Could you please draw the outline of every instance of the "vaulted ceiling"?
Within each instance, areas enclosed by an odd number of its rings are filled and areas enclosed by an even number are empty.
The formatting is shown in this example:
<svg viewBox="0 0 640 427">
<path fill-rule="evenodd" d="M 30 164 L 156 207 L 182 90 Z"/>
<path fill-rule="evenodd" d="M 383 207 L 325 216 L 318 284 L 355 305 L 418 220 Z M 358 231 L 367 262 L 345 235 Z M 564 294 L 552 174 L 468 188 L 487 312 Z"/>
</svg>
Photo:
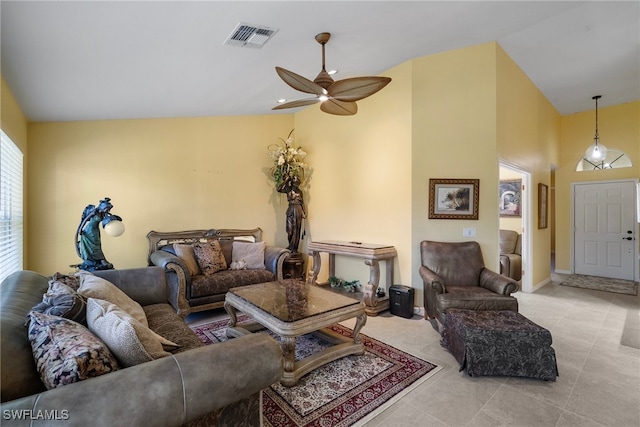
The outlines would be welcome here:
<svg viewBox="0 0 640 427">
<path fill-rule="evenodd" d="M 592 95 L 602 95 L 599 107 L 640 100 L 640 1 L 589 1 L 466 1 L 252 1 L 1 1 L 1 73 L 30 121 L 55 121 L 132 118 L 280 114 L 296 110 L 271 111 L 279 98 L 296 99 L 301 95 L 281 82 L 273 67 L 280 66 L 313 80 L 321 67 L 321 51 L 313 36 L 326 31 L 333 35 L 326 47 L 327 68 L 339 69 L 336 79 L 366 75 L 377 75 L 410 59 L 496 40 L 562 115 L 593 109 Z M 239 22 L 260 25 L 279 30 L 259 49 L 223 44 Z"/>
</svg>

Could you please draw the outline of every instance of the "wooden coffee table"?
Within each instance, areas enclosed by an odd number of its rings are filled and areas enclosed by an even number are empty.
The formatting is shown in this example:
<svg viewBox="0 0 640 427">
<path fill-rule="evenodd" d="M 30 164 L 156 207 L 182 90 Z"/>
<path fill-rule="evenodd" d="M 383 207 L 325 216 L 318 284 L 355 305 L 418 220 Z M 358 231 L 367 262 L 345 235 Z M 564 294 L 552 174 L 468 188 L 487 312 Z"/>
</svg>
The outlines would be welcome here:
<svg viewBox="0 0 640 427">
<path fill-rule="evenodd" d="M 281 346 L 284 356 L 284 372 L 281 382 L 284 386 L 293 386 L 304 375 L 316 368 L 347 355 L 364 353 L 364 346 L 358 334 L 366 322 L 367 316 L 362 302 L 343 294 L 297 280 L 285 280 L 278 282 L 272 282 L 233 288 L 226 295 L 224 307 L 230 317 L 227 336 L 231 338 L 248 334 L 264 327 L 281 337 Z M 334 345 L 300 360 L 295 361 L 295 347 L 297 337 L 310 333 L 320 334 Z M 326 328 L 332 325 L 356 317 L 352 340 Z M 237 324 L 237 311 L 250 315 L 254 321 Z"/>
</svg>

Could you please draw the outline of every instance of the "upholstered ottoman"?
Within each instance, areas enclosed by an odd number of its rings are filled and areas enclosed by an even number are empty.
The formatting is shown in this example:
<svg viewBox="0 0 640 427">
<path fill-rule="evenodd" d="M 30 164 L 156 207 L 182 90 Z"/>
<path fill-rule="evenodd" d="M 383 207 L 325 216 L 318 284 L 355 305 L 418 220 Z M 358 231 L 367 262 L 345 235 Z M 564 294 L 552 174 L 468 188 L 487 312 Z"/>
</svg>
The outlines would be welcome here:
<svg viewBox="0 0 640 427">
<path fill-rule="evenodd" d="M 558 374 L 555 352 L 551 346 L 552 340 L 550 332 L 515 311 L 486 311 L 450 309 L 447 314 L 441 342 L 442 346 L 452 353 L 459 363 L 461 371 L 465 369 L 470 376 L 511 376 L 535 378 L 555 381 Z"/>
</svg>

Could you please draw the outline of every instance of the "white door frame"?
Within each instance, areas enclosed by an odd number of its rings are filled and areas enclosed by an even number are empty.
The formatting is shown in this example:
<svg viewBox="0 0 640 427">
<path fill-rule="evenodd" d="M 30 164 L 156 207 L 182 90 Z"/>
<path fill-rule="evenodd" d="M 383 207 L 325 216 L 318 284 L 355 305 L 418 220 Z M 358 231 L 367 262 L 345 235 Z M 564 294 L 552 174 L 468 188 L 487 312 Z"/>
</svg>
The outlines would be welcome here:
<svg viewBox="0 0 640 427">
<path fill-rule="evenodd" d="M 598 181 L 591 181 L 571 182 L 571 198 L 570 202 L 571 212 L 571 225 L 570 248 L 570 270 L 571 274 L 575 274 L 575 189 L 576 185 L 593 184 L 600 184 L 622 182 L 633 182 L 636 189 L 634 193 L 634 200 L 632 206 L 636 206 L 636 220 L 635 224 L 640 223 L 640 200 L 638 199 L 640 196 L 639 178 L 629 178 L 627 179 L 604 180 Z M 637 229 L 635 235 L 634 247 L 636 258 L 634 265 L 634 281 L 640 281 L 640 269 L 639 265 L 640 259 L 639 245 L 640 239 L 640 234 Z"/>
<path fill-rule="evenodd" d="M 522 224 L 523 228 L 522 239 L 522 266 L 523 272 L 521 284 L 521 291 L 528 293 L 533 292 L 533 275 L 532 271 L 533 264 L 532 260 L 533 248 L 533 243 L 531 238 L 532 222 L 532 200 L 531 173 L 520 166 L 503 159 L 499 159 L 499 166 L 514 170 L 522 175 L 522 184 L 526 190 L 522 193 L 521 204 Z M 499 225 L 499 215 L 496 219 Z"/>
</svg>

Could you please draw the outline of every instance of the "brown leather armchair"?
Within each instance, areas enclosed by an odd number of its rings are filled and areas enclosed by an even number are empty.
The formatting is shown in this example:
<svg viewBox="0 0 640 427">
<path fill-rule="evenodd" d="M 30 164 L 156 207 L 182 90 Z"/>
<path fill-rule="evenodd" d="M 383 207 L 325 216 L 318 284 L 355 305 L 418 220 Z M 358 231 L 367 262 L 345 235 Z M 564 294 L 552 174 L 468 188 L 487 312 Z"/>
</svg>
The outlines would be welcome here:
<svg viewBox="0 0 640 427">
<path fill-rule="evenodd" d="M 485 268 L 481 250 L 478 242 L 444 242 L 422 241 L 420 245 L 422 264 L 418 271 L 424 282 L 424 297 L 425 319 L 438 322 L 434 326 L 440 330 L 444 324 L 446 311 L 451 308 L 478 310 L 505 310 L 518 311 L 518 304 L 517 299 L 509 295 L 520 289 L 514 280 Z"/>
<path fill-rule="evenodd" d="M 512 230 L 499 230 L 500 266 L 500 274 L 504 275 L 518 281 L 522 278 L 522 251 L 521 234 Z"/>
</svg>

